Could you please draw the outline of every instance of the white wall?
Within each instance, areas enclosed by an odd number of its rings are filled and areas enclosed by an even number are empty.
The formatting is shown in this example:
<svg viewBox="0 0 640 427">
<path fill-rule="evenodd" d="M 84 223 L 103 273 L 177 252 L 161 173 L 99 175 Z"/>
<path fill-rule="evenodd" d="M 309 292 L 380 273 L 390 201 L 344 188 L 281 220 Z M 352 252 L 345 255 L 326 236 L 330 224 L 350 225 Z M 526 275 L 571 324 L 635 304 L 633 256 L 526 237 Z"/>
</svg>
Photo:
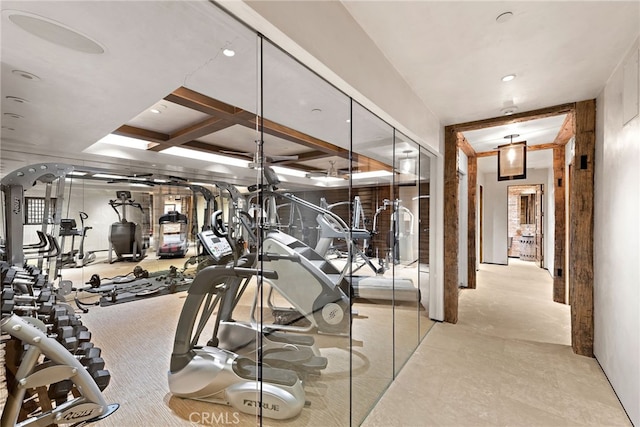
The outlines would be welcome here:
<svg viewBox="0 0 640 427">
<path fill-rule="evenodd" d="M 110 188 L 100 188 L 93 186 L 85 186 L 83 180 L 74 178 L 71 190 L 71 201 L 69 205 L 69 179 L 66 185 L 62 210 L 62 218 L 71 218 L 76 220 L 78 230 L 81 226 L 79 211 L 85 212 L 88 216 L 85 225 L 93 228 L 87 232 L 84 249 L 88 251 L 104 250 L 109 248 L 108 236 L 111 224 L 118 221 L 118 216 L 107 202 L 116 198 L 116 190 L 121 189 L 116 187 Z M 37 241 L 35 230 L 41 230 L 41 225 L 24 226 L 24 240 L 25 244 Z M 44 196 L 44 185 L 39 185 L 26 190 L 25 196 L 38 197 Z M 140 223 L 140 211 L 129 207 L 127 211 L 127 219 L 134 222 Z M 71 238 L 67 237 L 63 251 L 70 251 Z M 140 192 L 132 191 L 132 198 L 136 201 Z M 75 249 L 79 247 L 79 237 L 76 237 Z"/>
<path fill-rule="evenodd" d="M 497 173 L 485 173 L 481 179 L 484 189 L 484 224 L 483 246 L 484 263 L 508 264 L 508 187 L 512 185 L 528 185 L 543 184 L 545 188 L 546 211 L 545 216 L 554 205 L 549 206 L 548 178 L 550 171 L 546 169 L 527 169 L 527 179 L 514 181 L 497 181 Z M 544 235 L 548 236 L 553 230 L 547 219 L 544 224 Z M 545 259 L 554 258 L 552 254 L 545 253 Z"/>
<path fill-rule="evenodd" d="M 624 87 L 623 67 L 619 66 L 610 78 L 604 90 L 597 99 L 594 217 L 594 353 L 635 426 L 640 425 L 640 312 L 640 225 L 638 215 L 640 211 L 640 118 L 636 117 L 623 127 L 623 100 L 640 95 L 636 93 L 640 84 Z M 637 53 L 639 49 L 637 40 L 631 51 Z"/>
</svg>

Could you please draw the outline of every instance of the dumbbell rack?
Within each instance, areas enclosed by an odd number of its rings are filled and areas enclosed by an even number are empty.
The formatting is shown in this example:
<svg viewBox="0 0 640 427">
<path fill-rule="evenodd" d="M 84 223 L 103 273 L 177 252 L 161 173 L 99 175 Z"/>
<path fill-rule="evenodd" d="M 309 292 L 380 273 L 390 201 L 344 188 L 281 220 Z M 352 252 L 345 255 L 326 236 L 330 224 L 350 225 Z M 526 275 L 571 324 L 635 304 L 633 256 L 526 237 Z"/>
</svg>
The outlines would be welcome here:
<svg viewBox="0 0 640 427">
<path fill-rule="evenodd" d="M 34 425 L 67 424 L 101 419 L 115 411 L 119 405 L 106 405 L 101 392 L 109 385 L 110 375 L 101 356 L 101 350 L 91 343 L 91 334 L 70 305 L 58 302 L 53 287 L 39 269 L 32 266 L 18 267 L 0 262 L 1 283 L 1 307 L 2 319 L 0 323 L 3 334 L 4 350 L 5 383 L 9 393 L 1 421 L 2 426 L 29 424 Z"/>
</svg>

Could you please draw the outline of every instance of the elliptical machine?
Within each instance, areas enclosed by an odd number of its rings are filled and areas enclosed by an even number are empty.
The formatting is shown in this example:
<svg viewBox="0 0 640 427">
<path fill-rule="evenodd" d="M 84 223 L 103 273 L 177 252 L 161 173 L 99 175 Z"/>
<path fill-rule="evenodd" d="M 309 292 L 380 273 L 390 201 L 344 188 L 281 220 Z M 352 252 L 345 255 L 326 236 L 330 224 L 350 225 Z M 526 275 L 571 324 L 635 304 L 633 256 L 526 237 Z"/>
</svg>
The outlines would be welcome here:
<svg viewBox="0 0 640 427">
<path fill-rule="evenodd" d="M 262 360 L 255 361 L 219 347 L 218 333 L 225 306 L 237 299 L 233 290 L 235 285 L 242 281 L 257 277 L 259 281 L 268 278 L 275 280 L 278 276 L 276 272 L 244 267 L 238 265 L 253 266 L 255 258 L 240 258 L 222 226 L 220 232 L 207 231 L 200 233 L 199 238 L 219 265 L 212 265 L 200 271 L 191 285 L 178 322 L 171 359 L 168 382 L 170 391 L 175 396 L 229 405 L 242 412 L 277 419 L 287 419 L 298 415 L 305 404 L 305 394 L 302 383 L 291 361 L 300 361 L 300 354 L 306 352 L 293 348 L 262 352 Z M 200 337 L 216 308 L 217 313 L 211 338 L 204 345 L 200 344 Z M 311 361 L 323 359 L 326 367 L 326 359 L 316 357 L 311 351 L 307 349 L 308 357 Z M 218 218 L 221 212 L 217 211 L 214 217 Z M 227 264 L 232 258 L 234 263 Z"/>
<path fill-rule="evenodd" d="M 141 261 L 146 255 L 146 246 L 143 240 L 142 229 L 139 224 L 127 221 L 126 215 L 127 205 L 139 209 L 144 214 L 141 204 L 131 200 L 131 191 L 116 191 L 117 200 L 110 200 L 109 204 L 114 210 L 118 216 L 118 221 L 111 225 L 109 237 L 109 247 L 108 262 L 111 263 L 128 259 L 134 261 Z M 115 261 L 112 260 L 112 252 L 115 252 L 117 257 Z M 122 207 L 122 215 L 118 211 L 117 207 Z"/>
</svg>

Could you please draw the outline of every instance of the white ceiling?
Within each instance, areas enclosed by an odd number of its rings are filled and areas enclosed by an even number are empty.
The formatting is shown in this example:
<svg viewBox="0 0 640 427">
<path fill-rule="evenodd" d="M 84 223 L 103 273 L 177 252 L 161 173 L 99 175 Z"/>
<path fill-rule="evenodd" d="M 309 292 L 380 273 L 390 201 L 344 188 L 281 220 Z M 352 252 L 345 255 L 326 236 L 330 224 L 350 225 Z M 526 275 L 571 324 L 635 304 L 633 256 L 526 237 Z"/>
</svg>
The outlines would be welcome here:
<svg viewBox="0 0 640 427">
<path fill-rule="evenodd" d="M 257 111 L 257 46 L 255 34 L 204 1 L 175 1 L 115 2 L 2 1 L 2 126 L 0 174 L 4 175 L 19 166 L 61 157 L 98 166 L 117 165 L 132 169 L 175 171 L 200 179 L 238 178 L 247 171 L 227 165 L 212 165 L 202 160 L 178 158 L 165 154 L 111 147 L 101 150 L 87 148 L 125 123 L 140 124 L 155 120 L 158 130 L 169 130 L 175 125 L 169 115 L 142 118 L 142 114 L 179 86 L 186 86 L 209 96 L 250 111 Z M 444 125 L 499 116 L 504 105 L 513 103 L 523 111 L 596 97 L 615 66 L 638 34 L 640 14 L 638 1 L 509 2 L 342 1 L 348 11 Z M 305 69 L 287 67 L 287 56 L 267 45 L 264 73 L 283 83 L 265 88 L 265 117 L 344 147 L 349 144 L 348 99 Z M 102 54 L 83 53 L 48 42 L 23 30 L 7 18 L 17 10 L 35 14 L 60 23 L 96 41 L 106 51 Z M 356 111 L 368 125 L 353 129 L 359 148 L 369 156 L 380 159 L 389 158 L 390 127 L 365 112 Z M 505 133 L 503 129 L 465 134 L 474 146 L 492 146 L 506 133 L 519 133 L 530 141 L 552 142 L 562 120 L 558 117 Z M 238 54 L 230 61 L 218 54 L 231 43 Z M 494 19 L 507 9 L 515 14 L 510 21 L 500 24 Z M 38 81 L 24 79 L 11 71 L 24 70 L 41 77 Z M 191 111 L 178 114 L 182 124 L 186 116 L 194 123 L 200 118 Z M 516 72 L 517 79 L 503 84 L 499 77 Z M 237 148 L 247 149 L 246 132 L 242 131 Z M 27 103 L 15 103 L 5 96 L 16 96 L 26 99 Z M 321 108 L 323 120 L 318 121 L 312 110 Z M 341 121 L 342 126 L 326 126 Z"/>
<path fill-rule="evenodd" d="M 593 98 L 599 94 L 609 76 L 638 35 L 640 26 L 640 3 L 636 1 L 390 1 L 342 1 L 346 8 L 415 91 L 446 125 L 498 116 L 505 105 L 515 104 L 520 112 Z M 512 12 L 513 17 L 502 24 L 495 19 L 505 12 Z M 500 78 L 513 73 L 518 76 L 512 82 L 503 83 Z"/>
</svg>

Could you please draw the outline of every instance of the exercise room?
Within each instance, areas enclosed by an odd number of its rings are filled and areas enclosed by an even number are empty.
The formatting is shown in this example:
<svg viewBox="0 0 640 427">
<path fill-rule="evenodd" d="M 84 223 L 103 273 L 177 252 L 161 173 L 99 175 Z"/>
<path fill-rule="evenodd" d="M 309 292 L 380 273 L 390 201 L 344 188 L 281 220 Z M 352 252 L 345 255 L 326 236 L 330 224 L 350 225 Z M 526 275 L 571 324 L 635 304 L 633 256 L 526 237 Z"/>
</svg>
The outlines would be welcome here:
<svg viewBox="0 0 640 427">
<path fill-rule="evenodd" d="M 172 87 L 154 96 L 83 150 L 84 157 L 72 158 L 36 155 L 14 163 L 3 179 L 3 317 L 9 319 L 3 329 L 19 328 L 28 337 L 49 343 L 30 356 L 19 345 L 24 334 L 6 340 L 4 358 L 6 373 L 0 393 L 7 405 L 3 417 L 16 421 L 61 419 L 79 421 L 101 419 L 100 425 L 218 425 L 228 423 L 247 425 L 360 425 L 433 324 L 429 316 L 430 288 L 433 153 L 295 60 L 287 52 L 240 23 L 213 4 L 189 4 L 207 17 L 197 23 L 209 38 L 199 42 L 216 50 L 184 61 L 193 64 Z M 8 392 L 25 372 L 48 371 L 45 356 L 82 372 L 81 379 L 54 367 L 50 383 L 35 376 L 29 388 Z"/>
</svg>

